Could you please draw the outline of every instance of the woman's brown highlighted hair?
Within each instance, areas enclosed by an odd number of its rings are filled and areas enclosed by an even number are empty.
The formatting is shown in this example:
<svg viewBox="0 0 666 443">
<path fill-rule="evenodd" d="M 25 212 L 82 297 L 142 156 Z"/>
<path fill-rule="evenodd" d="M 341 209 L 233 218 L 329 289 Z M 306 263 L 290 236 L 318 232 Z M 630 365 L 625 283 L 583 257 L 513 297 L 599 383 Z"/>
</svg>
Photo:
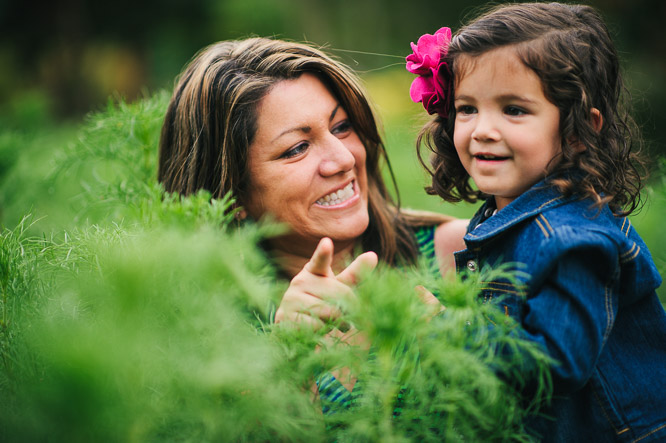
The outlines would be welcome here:
<svg viewBox="0 0 666 443">
<path fill-rule="evenodd" d="M 401 261 L 414 262 L 417 251 L 411 227 L 420 222 L 399 214 L 381 176 L 382 161 L 388 163 L 383 143 L 377 128 L 377 123 L 359 80 L 347 67 L 318 50 L 308 45 L 264 38 L 251 38 L 245 40 L 220 42 L 205 48 L 197 54 L 179 77 L 165 117 L 160 140 L 158 179 L 167 191 L 187 195 L 202 189 L 209 190 L 214 198 L 220 198 L 230 192 L 240 205 L 247 195 L 250 178 L 248 172 L 248 151 L 257 130 L 257 106 L 275 84 L 283 80 L 299 78 L 304 72 L 314 74 L 324 83 L 346 111 L 366 150 L 366 161 L 370 223 L 362 238 L 363 249 L 377 252 L 380 258 L 391 264 Z M 436 218 L 440 222 L 446 218 Z"/>
</svg>

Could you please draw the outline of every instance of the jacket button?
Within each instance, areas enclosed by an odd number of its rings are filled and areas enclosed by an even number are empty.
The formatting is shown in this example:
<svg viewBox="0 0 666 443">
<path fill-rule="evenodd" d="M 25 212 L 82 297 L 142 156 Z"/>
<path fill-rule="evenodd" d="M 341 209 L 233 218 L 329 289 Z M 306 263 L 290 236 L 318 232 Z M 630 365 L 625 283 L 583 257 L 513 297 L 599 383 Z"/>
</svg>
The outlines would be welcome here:
<svg viewBox="0 0 666 443">
<path fill-rule="evenodd" d="M 476 272 L 478 268 L 477 264 L 474 260 L 470 260 L 466 263 L 467 269 L 471 272 Z"/>
</svg>

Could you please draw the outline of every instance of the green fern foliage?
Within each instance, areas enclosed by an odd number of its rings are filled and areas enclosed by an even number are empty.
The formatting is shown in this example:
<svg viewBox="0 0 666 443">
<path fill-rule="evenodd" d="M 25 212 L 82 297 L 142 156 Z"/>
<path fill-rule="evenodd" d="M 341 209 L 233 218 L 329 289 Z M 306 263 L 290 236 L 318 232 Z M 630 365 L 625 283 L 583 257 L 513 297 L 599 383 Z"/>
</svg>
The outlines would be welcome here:
<svg viewBox="0 0 666 443">
<path fill-rule="evenodd" d="M 155 180 L 157 144 L 167 96 L 160 93 L 133 104 L 113 102 L 87 119 L 75 142 L 59 152 L 56 173 L 44 180 L 53 185 L 73 178 L 80 185 L 69 201 L 77 215 L 63 228 L 34 235 L 37 221 L 28 216 L 14 228 L 4 228 L 0 237 L 0 441 L 120 441 L 125 442 L 188 441 L 528 441 L 522 421 L 547 400 L 550 387 L 545 356 L 519 335 L 517 326 L 490 305 L 478 303 L 475 280 L 434 280 L 423 267 L 415 270 L 379 268 L 364 277 L 353 299 L 340 304 L 344 317 L 320 331 L 273 324 L 271 318 L 287 285 L 258 244 L 281 227 L 267 224 L 236 225 L 231 199 L 213 200 L 205 191 L 185 198 L 164 193 Z M 350 410 L 324 417 L 312 391 L 315 375 L 345 368 L 356 374 L 361 393 Z M 439 295 L 447 310 L 434 316 L 419 300 L 413 288 L 420 283 Z M 362 334 L 371 345 L 367 351 L 330 338 L 328 332 L 335 326 Z M 534 394 L 527 398 L 520 394 L 528 384 Z"/>
</svg>

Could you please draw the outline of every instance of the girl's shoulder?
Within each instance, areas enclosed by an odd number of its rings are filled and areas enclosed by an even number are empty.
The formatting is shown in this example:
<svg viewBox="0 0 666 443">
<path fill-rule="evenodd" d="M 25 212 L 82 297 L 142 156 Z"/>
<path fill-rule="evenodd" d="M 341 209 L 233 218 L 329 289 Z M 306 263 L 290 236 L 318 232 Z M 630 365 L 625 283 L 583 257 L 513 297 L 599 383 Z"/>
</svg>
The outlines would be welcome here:
<svg viewBox="0 0 666 443">
<path fill-rule="evenodd" d="M 550 265 L 556 265 L 569 258 L 576 257 L 588 270 L 595 269 L 604 274 L 605 278 L 615 279 L 627 302 L 632 296 L 636 297 L 653 292 L 660 284 L 662 280 L 652 256 L 646 244 L 632 225 L 630 217 L 616 215 L 606 206 L 600 211 L 589 210 L 590 200 L 573 202 L 545 211 L 532 220 L 530 228 L 532 232 L 532 241 L 528 243 L 534 251 L 532 264 L 534 268 L 542 267 L 550 269 Z M 542 237 L 539 241 L 535 241 L 536 234 Z"/>
<path fill-rule="evenodd" d="M 631 228 L 631 223 L 628 217 L 615 215 L 606 204 L 600 208 L 593 206 L 594 202 L 589 199 L 571 199 L 564 204 L 548 208 L 538 214 L 535 220 L 541 220 L 547 231 L 552 231 L 569 227 L 575 230 L 583 232 L 595 233 L 613 238 L 628 238 L 631 234 L 638 235 Z"/>
<path fill-rule="evenodd" d="M 598 258 L 605 257 L 612 262 L 623 266 L 630 263 L 642 263 L 641 267 L 656 271 L 652 257 L 647 246 L 634 227 L 629 217 L 616 215 L 606 205 L 599 210 L 591 208 L 591 200 L 577 200 L 558 207 L 552 208 L 539 214 L 533 221 L 532 231 L 539 231 L 543 238 L 542 245 L 551 245 L 545 249 L 559 249 L 563 252 L 575 250 L 596 250 Z"/>
</svg>

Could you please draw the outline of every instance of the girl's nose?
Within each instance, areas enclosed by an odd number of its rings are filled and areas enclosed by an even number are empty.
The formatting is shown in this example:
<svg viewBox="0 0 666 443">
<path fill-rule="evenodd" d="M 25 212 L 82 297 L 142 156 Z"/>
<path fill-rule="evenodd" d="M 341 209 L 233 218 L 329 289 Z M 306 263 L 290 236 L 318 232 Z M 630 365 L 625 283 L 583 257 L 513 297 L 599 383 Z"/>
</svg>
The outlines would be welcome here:
<svg viewBox="0 0 666 443">
<path fill-rule="evenodd" d="M 346 145 L 344 144 L 343 140 L 339 139 L 332 134 L 330 134 L 322 145 L 322 155 L 320 165 L 320 174 L 323 176 L 331 176 L 349 171 L 355 166 L 355 157 Z"/>
<path fill-rule="evenodd" d="M 479 141 L 497 141 L 501 136 L 495 121 L 493 115 L 486 113 L 478 113 L 476 119 L 476 123 L 473 131 L 471 135 L 474 140 Z"/>
</svg>

